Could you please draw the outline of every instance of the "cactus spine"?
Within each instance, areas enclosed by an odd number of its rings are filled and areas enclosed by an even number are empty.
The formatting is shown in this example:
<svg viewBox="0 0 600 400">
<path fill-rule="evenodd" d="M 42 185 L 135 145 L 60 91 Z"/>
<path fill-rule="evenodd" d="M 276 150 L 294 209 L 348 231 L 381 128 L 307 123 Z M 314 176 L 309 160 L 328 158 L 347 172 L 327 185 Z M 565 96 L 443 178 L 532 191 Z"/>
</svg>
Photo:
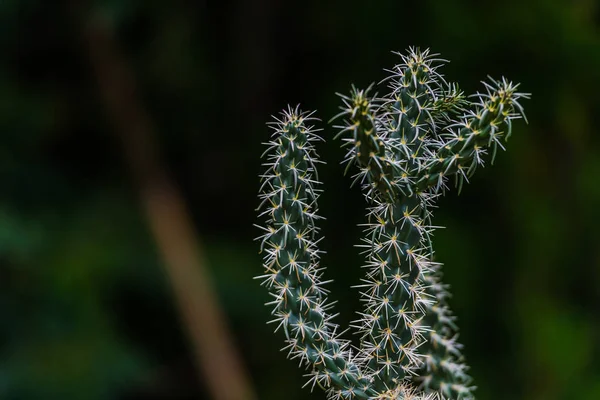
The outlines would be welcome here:
<svg viewBox="0 0 600 400">
<path fill-rule="evenodd" d="M 368 205 L 363 244 L 367 273 L 360 286 L 365 307 L 354 325 L 361 334 L 361 348 L 352 349 L 350 342 L 340 337 L 322 277 L 318 248 L 317 201 L 319 194 L 316 165 L 319 161 L 313 144 L 321 139 L 310 125 L 313 116 L 290 108 L 272 124 L 275 133 L 267 144 L 267 172 L 262 176 L 260 216 L 266 220 L 260 240 L 264 258 L 265 274 L 259 277 L 269 289 L 277 328 L 284 331 L 290 358 L 296 358 L 311 369 L 308 385 L 325 387 L 331 399 L 473 399 L 473 388 L 456 339 L 457 328 L 447 302 L 448 292 L 441 280 L 441 265 L 433 261 L 431 211 L 436 199 L 446 187 L 447 178 L 453 175 L 459 188 L 483 161 L 490 148 L 494 156 L 502 138 L 511 133 L 511 120 L 523 115 L 518 99 L 526 96 L 516 92 L 517 86 L 505 80 L 485 83 L 487 94 L 479 94 L 477 103 L 468 102 L 456 84 L 447 84 L 437 70 L 443 63 L 428 52 L 410 49 L 388 78 L 389 93 L 381 98 L 370 98 L 369 91 L 353 88 L 349 96 L 343 96 L 342 116 L 345 121 L 338 134 L 348 148 L 345 161 L 358 167 L 354 182 L 360 182 Z"/>
</svg>

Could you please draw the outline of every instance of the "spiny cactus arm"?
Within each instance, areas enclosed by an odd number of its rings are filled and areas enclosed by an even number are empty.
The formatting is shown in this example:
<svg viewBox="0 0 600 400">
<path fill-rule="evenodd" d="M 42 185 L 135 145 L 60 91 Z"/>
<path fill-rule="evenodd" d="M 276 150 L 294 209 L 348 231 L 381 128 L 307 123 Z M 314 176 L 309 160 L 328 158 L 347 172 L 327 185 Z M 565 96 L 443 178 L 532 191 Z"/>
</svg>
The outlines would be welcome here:
<svg viewBox="0 0 600 400">
<path fill-rule="evenodd" d="M 403 146 L 410 146 L 410 151 L 406 149 L 397 155 L 418 160 L 420 148 L 426 143 L 433 127 L 432 123 L 436 116 L 442 115 L 446 110 L 459 102 L 458 92 L 454 93 L 450 90 L 444 90 L 446 84 L 442 76 L 436 71 L 445 60 L 436 58 L 437 54 L 431 54 L 429 50 L 422 51 L 414 48 L 409 48 L 407 54 L 396 53 L 402 58 L 402 62 L 387 71 L 391 74 L 384 80 L 388 82 L 389 93 L 383 97 L 383 107 L 386 111 L 382 116 L 390 138 L 401 140 Z"/>
<path fill-rule="evenodd" d="M 362 334 L 363 344 L 360 355 L 361 362 L 375 377 L 375 386 L 382 386 L 389 382 L 398 383 L 412 374 L 421 364 L 422 355 L 419 348 L 423 341 L 423 336 L 427 329 L 422 322 L 425 310 L 432 300 L 427 297 L 423 283 L 423 275 L 430 269 L 427 251 L 423 241 L 427 227 L 422 223 L 426 217 L 419 198 L 413 196 L 394 203 L 379 203 L 369 209 L 369 222 L 363 245 L 367 259 L 367 274 L 361 285 L 365 311 L 355 325 Z"/>
<path fill-rule="evenodd" d="M 364 144 L 365 136 L 368 141 L 372 134 L 362 136 L 361 129 L 365 126 L 378 128 L 379 124 L 370 101 L 362 92 L 353 89 L 350 97 L 343 97 L 347 126 L 342 126 L 340 134 L 353 132 L 345 138 L 345 145 L 350 145 L 350 149 L 346 155 L 346 162 L 353 161 L 359 168 L 367 198 L 371 204 L 363 247 L 367 256 L 367 274 L 361 286 L 365 309 L 355 326 L 362 335 L 362 345 L 359 357 L 361 364 L 375 377 L 374 386 L 380 391 L 401 381 L 420 365 L 419 345 L 422 341 L 423 327 L 420 320 L 429 301 L 424 294 L 422 275 L 428 267 L 424 237 L 428 228 L 425 223 L 426 213 L 422 203 L 423 199 L 415 195 L 408 197 L 401 191 L 408 186 L 408 174 L 402 170 L 407 161 L 395 155 L 402 149 L 395 145 L 399 140 L 377 135 L 377 149 L 382 150 L 378 161 L 390 167 L 390 173 L 384 171 L 383 176 L 393 176 L 386 186 L 378 185 L 377 180 L 381 175 L 371 173 L 374 169 L 364 167 L 374 164 L 382 165 L 369 159 L 361 160 L 363 151 L 369 151 L 372 156 L 377 153 Z"/>
<path fill-rule="evenodd" d="M 388 148 L 391 144 L 386 138 L 380 135 L 381 128 L 378 123 L 378 118 L 376 114 L 377 105 L 374 99 L 369 96 L 370 87 L 365 90 L 360 90 L 353 86 L 349 97 L 339 94 L 343 102 L 342 112 L 331 120 L 344 116 L 346 125 L 336 126 L 340 131 L 334 138 L 334 140 L 343 135 L 350 133 L 341 139 L 344 143 L 341 147 L 349 147 L 343 163 L 347 163 L 346 172 L 352 164 L 358 165 L 359 171 L 354 177 L 354 182 L 360 181 L 361 185 L 368 188 L 368 195 L 378 192 L 381 197 L 390 201 L 402 194 L 405 187 L 407 182 L 402 185 L 402 180 L 408 176 L 403 169 L 402 163 L 394 158 Z"/>
<path fill-rule="evenodd" d="M 426 169 L 415 185 L 414 191 L 420 192 L 431 186 L 435 192 L 444 187 L 446 177 L 453 175 L 457 178 L 457 185 L 460 189 L 464 181 L 473 174 L 477 166 L 484 164 L 484 156 L 491 148 L 493 161 L 498 147 L 505 149 L 500 141 L 503 137 L 508 138 L 511 133 L 513 119 L 524 117 L 523 110 L 518 100 L 522 98 L 528 98 L 527 94 L 517 92 L 518 86 L 504 79 L 497 81 L 490 79 L 491 83 L 484 82 L 486 89 L 486 94 L 478 94 L 479 103 L 475 104 L 475 110 L 470 112 L 458 121 L 447 128 L 443 139 L 431 153 Z"/>
<path fill-rule="evenodd" d="M 306 125 L 311 116 L 290 108 L 273 126 L 275 131 L 266 152 L 268 158 L 267 171 L 263 176 L 260 197 L 262 201 L 260 208 L 264 209 L 260 215 L 265 218 L 264 234 L 258 238 L 265 253 L 264 262 L 265 274 L 259 277 L 268 288 L 273 299 L 269 304 L 273 307 L 274 323 L 285 332 L 289 357 L 299 359 L 300 363 L 312 368 L 311 378 L 308 384 L 317 385 L 329 390 L 330 397 L 344 399 L 369 399 L 378 395 L 370 386 L 370 382 L 350 356 L 349 343 L 338 336 L 337 327 L 332 321 L 333 316 L 328 312 L 331 306 L 326 297 L 327 291 L 321 278 L 323 269 L 319 266 L 318 233 L 315 225 L 318 194 L 315 164 L 318 160 L 312 143 L 320 138 Z"/>
<path fill-rule="evenodd" d="M 426 205 L 435 198 L 435 194 L 422 192 L 419 196 L 406 197 L 408 178 L 407 169 L 416 175 L 420 170 L 418 153 L 424 148 L 436 143 L 435 125 L 450 123 L 452 116 L 465 105 L 464 96 L 455 83 L 444 88 L 445 83 L 435 71 L 434 60 L 427 51 L 423 53 L 411 49 L 409 56 L 403 56 L 404 63 L 394 67 L 393 74 L 389 80 L 392 94 L 383 98 L 384 105 L 378 109 L 382 114 L 376 115 L 373 107 L 364 107 L 373 103 L 354 88 L 350 97 L 343 97 L 349 124 L 340 134 L 347 130 L 357 131 L 359 127 L 367 125 L 360 119 L 366 117 L 371 122 L 369 127 L 377 127 L 385 133 L 379 138 L 377 150 L 386 155 L 387 165 L 397 166 L 391 171 L 396 174 L 391 182 L 396 195 L 390 199 L 388 185 L 383 191 L 364 167 L 360 175 L 368 179 L 366 198 L 381 200 L 379 206 L 371 209 L 366 246 L 369 271 L 362 287 L 366 288 L 363 297 L 367 303 L 366 310 L 357 324 L 366 344 L 361 354 L 364 363 L 376 376 L 376 382 L 397 381 L 411 374 L 415 364 L 419 363 L 419 354 L 415 349 L 431 337 L 432 330 L 428 329 L 435 321 L 429 318 L 429 324 L 418 319 L 404 322 L 423 326 L 423 331 L 413 330 L 411 335 L 406 335 L 406 330 L 393 319 L 397 316 L 389 317 L 386 303 L 390 305 L 390 296 L 402 280 L 401 273 L 389 274 L 388 268 L 399 268 L 401 249 L 396 249 L 396 261 L 388 254 L 379 254 L 386 244 L 399 238 L 408 254 L 417 249 L 416 258 L 421 268 L 414 276 L 407 275 L 408 281 L 412 281 L 412 285 L 402 282 L 403 286 L 418 289 L 417 313 L 421 312 L 423 307 L 431 313 L 431 309 L 437 310 L 433 300 L 438 296 L 431 290 L 422 291 L 423 275 L 430 276 L 433 272 L 427 273 L 431 258 L 429 232 L 433 227 L 428 226 L 429 216 Z M 383 339 L 390 343 L 403 342 L 395 337 L 403 334 L 406 342 L 411 344 L 406 347 L 407 353 L 401 356 L 403 363 L 388 354 L 396 352 L 393 345 L 389 349 L 379 343 Z M 359 167 L 369 164 L 360 161 L 360 151 L 364 152 L 356 134 L 345 141 L 352 146 L 345 159 L 354 159 Z M 401 313 L 416 314 L 406 309 L 398 309 Z M 393 214 L 402 216 L 401 220 L 394 220 Z M 426 339 L 419 343 L 421 332 Z M 379 315 L 382 306 L 386 312 Z M 449 365 L 450 360 L 446 359 L 444 365 Z M 434 382 L 445 382 L 441 378 Z M 431 375 L 437 378 L 435 370 Z M 404 185 L 404 190 L 396 190 Z"/>
<path fill-rule="evenodd" d="M 426 291 L 429 295 L 436 297 L 436 302 L 428 307 L 423 323 L 431 328 L 424 333 L 426 341 L 422 347 L 422 351 L 425 356 L 425 362 L 413 380 L 420 383 L 420 388 L 427 393 L 439 393 L 449 398 L 460 400 L 473 400 L 475 387 L 471 385 L 472 379 L 467 373 L 468 368 L 461 353 L 462 346 L 457 340 L 457 334 L 458 328 L 455 323 L 455 319 L 448 305 L 447 301 L 450 296 L 446 286 L 442 282 L 441 264 L 433 264 L 431 273 L 425 275 Z"/>
<path fill-rule="evenodd" d="M 433 299 L 424 295 L 423 278 L 429 263 L 427 248 L 427 214 L 424 197 L 416 196 L 410 191 L 409 175 L 416 176 L 420 170 L 420 155 L 431 140 L 430 130 L 435 127 L 433 113 L 444 123 L 448 118 L 439 118 L 445 111 L 455 109 L 462 101 L 462 93 L 456 88 L 445 92 L 441 90 L 440 77 L 436 72 L 435 59 L 429 53 L 411 49 L 408 56 L 402 56 L 403 63 L 394 67 L 388 80 L 392 93 L 383 98 L 383 105 L 377 108 L 372 100 L 353 87 L 350 98 L 342 96 L 344 102 L 343 113 L 347 118 L 347 123 L 338 136 L 347 131 L 354 132 L 345 141 L 350 147 L 345 160 L 354 160 L 361 170 L 358 175 L 369 181 L 362 186 L 367 189 L 366 197 L 378 204 L 370 209 L 365 245 L 368 272 L 363 284 L 363 299 L 366 303 L 366 309 L 356 326 L 363 335 L 364 344 L 360 355 L 364 364 L 376 377 L 375 384 L 381 386 L 389 382 L 402 381 L 419 364 L 421 355 L 417 348 L 423 342 L 422 335 L 426 330 L 421 321 L 425 309 Z M 370 159 L 364 157 L 366 153 L 379 156 L 379 161 L 395 168 L 373 174 Z M 377 142 L 366 140 L 360 129 L 366 126 L 369 133 L 372 129 L 384 132 L 381 136 L 377 135 Z M 378 184 L 379 176 L 386 176 L 386 186 Z M 382 114 L 376 115 L 376 109 Z"/>
</svg>

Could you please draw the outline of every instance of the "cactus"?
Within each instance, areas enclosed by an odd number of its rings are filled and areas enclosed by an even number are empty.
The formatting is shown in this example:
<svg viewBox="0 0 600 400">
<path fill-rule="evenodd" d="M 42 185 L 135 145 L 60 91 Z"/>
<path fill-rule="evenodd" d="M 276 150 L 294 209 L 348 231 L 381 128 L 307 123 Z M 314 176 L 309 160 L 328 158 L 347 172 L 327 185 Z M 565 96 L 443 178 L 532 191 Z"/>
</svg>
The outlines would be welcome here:
<svg viewBox="0 0 600 400">
<path fill-rule="evenodd" d="M 321 191 L 315 164 L 320 162 L 314 144 L 322 139 L 312 125 L 313 114 L 290 108 L 271 124 L 274 131 L 263 156 L 267 156 L 266 171 L 261 177 L 259 217 L 266 219 L 259 239 L 266 273 L 258 277 L 270 291 L 274 325 L 285 334 L 289 357 L 310 368 L 308 385 L 325 388 L 330 399 L 473 399 L 473 388 L 457 338 L 455 320 L 447 304 L 448 288 L 441 281 L 441 264 L 435 262 L 431 239 L 434 228 L 431 221 L 436 198 L 446 191 L 448 178 L 453 177 L 459 190 L 491 150 L 493 158 L 511 132 L 511 120 L 524 116 L 519 100 L 528 96 L 517 92 L 517 86 L 504 79 L 485 83 L 486 93 L 476 95 L 477 102 L 469 101 L 455 83 L 447 83 L 437 70 L 444 63 L 427 50 L 410 49 L 386 78 L 388 93 L 380 98 L 370 95 L 371 89 L 361 90 L 353 87 L 349 96 L 340 95 L 343 101 L 342 112 L 333 119 L 344 118 L 337 135 L 348 149 L 345 158 L 347 169 L 357 166 L 354 182 L 360 182 L 368 207 L 362 246 L 367 272 L 360 285 L 365 307 L 353 325 L 361 335 L 360 347 L 356 349 L 342 336 L 334 320 L 320 262 L 317 200 Z"/>
</svg>

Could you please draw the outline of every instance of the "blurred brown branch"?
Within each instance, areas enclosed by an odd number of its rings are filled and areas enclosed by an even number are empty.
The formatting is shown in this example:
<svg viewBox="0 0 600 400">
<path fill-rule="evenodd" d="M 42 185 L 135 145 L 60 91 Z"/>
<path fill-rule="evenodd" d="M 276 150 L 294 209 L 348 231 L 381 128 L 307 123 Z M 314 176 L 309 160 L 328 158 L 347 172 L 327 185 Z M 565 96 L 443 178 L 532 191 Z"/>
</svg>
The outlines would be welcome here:
<svg viewBox="0 0 600 400">
<path fill-rule="evenodd" d="M 110 23 L 97 15 L 78 14 L 82 17 L 82 28 L 92 67 L 104 102 L 115 131 L 122 143 L 124 155 L 130 166 L 134 180 L 140 191 L 140 195 L 147 218 L 172 286 L 181 315 L 194 348 L 197 361 L 214 399 L 221 400 L 250 400 L 256 398 L 247 375 L 233 345 L 233 341 L 211 285 L 197 235 L 190 221 L 189 214 L 182 196 L 169 177 L 162 163 L 151 120 L 136 94 L 134 74 L 120 51 Z"/>
</svg>

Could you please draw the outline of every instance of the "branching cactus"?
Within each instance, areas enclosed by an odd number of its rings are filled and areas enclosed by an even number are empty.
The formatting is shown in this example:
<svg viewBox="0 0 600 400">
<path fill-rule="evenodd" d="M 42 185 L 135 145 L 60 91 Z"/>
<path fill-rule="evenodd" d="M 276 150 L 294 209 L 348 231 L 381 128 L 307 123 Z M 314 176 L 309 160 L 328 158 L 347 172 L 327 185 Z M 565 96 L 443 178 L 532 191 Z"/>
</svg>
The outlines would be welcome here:
<svg viewBox="0 0 600 400">
<path fill-rule="evenodd" d="M 315 142 L 322 140 L 311 125 L 313 114 L 289 108 L 271 124 L 274 131 L 266 151 L 266 172 L 262 175 L 260 217 L 264 219 L 263 234 L 259 238 L 264 256 L 265 273 L 258 277 L 269 290 L 276 329 L 284 331 L 289 357 L 310 368 L 308 386 L 325 388 L 330 399 L 452 399 L 463 400 L 474 399 L 472 385 L 457 337 L 455 319 L 447 303 L 448 289 L 441 281 L 441 264 L 434 262 L 432 212 L 436 198 L 446 191 L 448 178 L 452 178 L 459 189 L 491 151 L 493 160 L 497 149 L 511 133 L 511 121 L 524 115 L 518 99 L 528 97 L 516 91 L 518 86 L 503 79 L 484 83 L 486 92 L 475 96 L 475 101 L 469 101 L 454 83 L 447 83 L 438 71 L 444 62 L 427 51 L 410 49 L 399 64 L 389 71 L 386 94 L 382 97 L 371 96 L 370 91 L 353 88 L 348 96 L 342 96 L 342 111 L 335 119 L 343 119 L 338 135 L 348 149 L 344 161 L 358 169 L 353 180 L 360 183 L 367 202 L 367 219 L 363 241 L 366 274 L 360 285 L 365 306 L 353 326 L 361 336 L 360 346 L 354 349 L 334 322 L 319 256 L 317 202 L 320 192 L 316 166 L 320 162 L 315 150 Z"/>
</svg>

